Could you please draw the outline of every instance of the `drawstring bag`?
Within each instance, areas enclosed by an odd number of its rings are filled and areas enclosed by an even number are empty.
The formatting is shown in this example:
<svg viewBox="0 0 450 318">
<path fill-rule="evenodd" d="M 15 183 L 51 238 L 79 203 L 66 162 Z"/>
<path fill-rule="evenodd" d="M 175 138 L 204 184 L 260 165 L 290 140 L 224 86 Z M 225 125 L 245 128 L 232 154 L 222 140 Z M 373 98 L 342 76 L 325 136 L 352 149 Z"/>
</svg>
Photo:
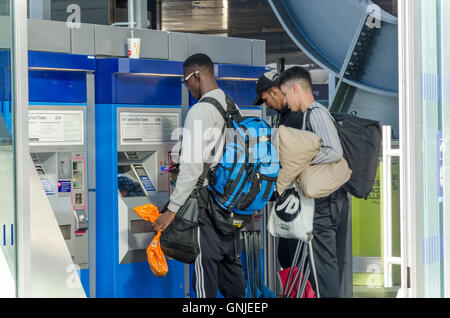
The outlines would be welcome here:
<svg viewBox="0 0 450 318">
<path fill-rule="evenodd" d="M 297 181 L 294 181 L 283 193 L 272 207 L 268 222 L 267 229 L 272 236 L 277 237 L 296 239 L 306 242 L 310 241 L 312 237 L 315 202 L 313 198 L 307 198 L 298 185 Z"/>
<path fill-rule="evenodd" d="M 147 259 L 151 270 L 155 276 L 165 276 L 168 271 L 168 267 L 166 259 L 161 247 L 160 241 L 161 231 L 159 231 L 155 236 L 146 251 L 147 253 Z M 147 204 L 145 205 L 136 207 L 132 210 L 137 214 L 143 219 L 152 223 L 153 223 L 160 217 L 159 208 L 152 204 Z"/>
<path fill-rule="evenodd" d="M 155 276 L 166 276 L 168 270 L 168 266 L 163 252 L 161 248 L 160 241 L 161 231 L 159 231 L 154 238 L 150 244 L 147 249 L 147 257 L 150 268 Z"/>
</svg>

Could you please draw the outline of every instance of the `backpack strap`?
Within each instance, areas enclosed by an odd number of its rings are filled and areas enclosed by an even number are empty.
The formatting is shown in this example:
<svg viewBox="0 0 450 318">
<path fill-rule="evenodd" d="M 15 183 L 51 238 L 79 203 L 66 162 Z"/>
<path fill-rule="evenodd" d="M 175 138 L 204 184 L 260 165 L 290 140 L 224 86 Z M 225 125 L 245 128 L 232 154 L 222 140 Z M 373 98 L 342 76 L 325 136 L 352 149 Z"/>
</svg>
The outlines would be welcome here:
<svg viewBox="0 0 450 318">
<path fill-rule="evenodd" d="M 305 127 L 307 131 L 313 132 L 312 127 L 310 121 L 312 109 L 313 110 L 317 108 L 319 107 L 314 107 L 312 108 L 307 110 L 305 124 L 306 127 Z"/>
<path fill-rule="evenodd" d="M 313 132 L 312 127 L 310 121 L 311 116 L 311 112 L 315 109 L 317 109 L 320 107 L 314 107 L 312 108 L 307 110 L 306 114 L 305 127 L 307 131 Z M 336 121 L 331 114 L 332 113 L 329 113 L 330 117 L 336 128 L 337 129 L 339 129 L 339 125 L 336 122 Z"/>
<path fill-rule="evenodd" d="M 202 174 L 199 178 L 194 189 L 193 194 L 197 192 L 203 185 L 212 165 L 211 161 L 212 159 L 215 155 L 215 149 L 217 145 L 216 143 L 216 145 L 212 150 L 210 156 L 207 161 L 204 165 L 203 173 Z M 220 103 L 217 99 L 210 97 L 204 97 L 206 98 L 202 98 L 199 102 L 203 102 L 211 104 L 217 109 L 224 119 L 225 120 L 225 124 L 222 130 L 222 136 L 224 133 L 228 115 L 228 111 L 225 111 Z M 220 137 L 217 142 L 218 144 L 220 139 Z M 227 105 L 228 103 L 228 97 L 227 99 Z M 234 101 L 233 104 L 234 106 Z"/>
<path fill-rule="evenodd" d="M 208 103 L 212 105 L 217 109 L 224 119 L 226 122 L 228 115 L 227 117 L 227 113 L 222 106 L 220 102 L 216 99 L 212 97 L 205 97 L 200 100 L 200 102 Z"/>
<path fill-rule="evenodd" d="M 216 99 L 212 97 L 206 97 L 202 98 L 199 102 L 203 102 L 211 104 L 217 109 L 222 116 L 226 122 L 231 118 L 235 117 L 236 115 L 240 115 L 240 114 L 233 99 L 227 95 L 226 96 L 227 110 L 225 111 L 221 103 Z"/>
</svg>

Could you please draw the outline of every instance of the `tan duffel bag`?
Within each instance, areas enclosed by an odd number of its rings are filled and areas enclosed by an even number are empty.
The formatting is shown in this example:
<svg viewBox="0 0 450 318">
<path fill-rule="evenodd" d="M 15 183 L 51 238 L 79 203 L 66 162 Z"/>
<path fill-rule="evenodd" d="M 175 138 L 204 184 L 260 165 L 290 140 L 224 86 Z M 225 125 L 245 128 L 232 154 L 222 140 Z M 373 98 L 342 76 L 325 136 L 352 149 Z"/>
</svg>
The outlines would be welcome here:
<svg viewBox="0 0 450 318">
<path fill-rule="evenodd" d="M 344 158 L 337 162 L 332 164 L 310 165 L 311 161 L 317 154 L 321 146 L 321 138 L 312 133 L 288 127 L 282 125 L 279 129 L 279 155 L 282 168 L 279 173 L 277 183 L 277 191 L 281 195 L 287 187 L 296 179 L 304 194 L 310 198 L 319 198 L 328 196 L 337 190 L 349 180 L 352 172 Z"/>
</svg>

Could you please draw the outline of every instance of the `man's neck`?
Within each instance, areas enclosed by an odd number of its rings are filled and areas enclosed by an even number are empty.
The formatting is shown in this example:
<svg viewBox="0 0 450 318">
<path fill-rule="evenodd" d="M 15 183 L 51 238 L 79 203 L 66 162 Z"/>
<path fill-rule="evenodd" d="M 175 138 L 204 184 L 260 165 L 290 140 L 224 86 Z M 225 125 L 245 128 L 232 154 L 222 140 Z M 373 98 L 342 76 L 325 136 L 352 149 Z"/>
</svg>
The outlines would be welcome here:
<svg viewBox="0 0 450 318">
<path fill-rule="evenodd" d="M 306 112 L 306 111 L 315 101 L 314 97 L 310 96 L 312 97 L 307 98 L 302 104 L 300 108 L 302 112 Z"/>
<path fill-rule="evenodd" d="M 215 83 L 209 83 L 211 84 L 206 84 L 205 86 L 201 88 L 201 95 L 202 97 L 206 94 L 214 90 L 218 89 L 218 85 Z"/>
</svg>

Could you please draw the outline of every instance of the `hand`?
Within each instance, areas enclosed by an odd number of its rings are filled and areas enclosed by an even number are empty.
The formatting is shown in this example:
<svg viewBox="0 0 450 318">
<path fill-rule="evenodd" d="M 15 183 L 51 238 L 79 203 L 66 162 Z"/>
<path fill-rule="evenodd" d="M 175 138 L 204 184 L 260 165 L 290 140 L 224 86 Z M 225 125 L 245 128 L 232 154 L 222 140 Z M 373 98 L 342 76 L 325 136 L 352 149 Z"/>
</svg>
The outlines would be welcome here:
<svg viewBox="0 0 450 318">
<path fill-rule="evenodd" d="M 170 162 L 169 165 L 170 169 L 169 173 L 173 175 L 174 176 L 178 176 L 180 170 L 179 169 L 179 164 L 172 162 Z"/>
<path fill-rule="evenodd" d="M 171 224 L 174 219 L 176 215 L 176 213 L 169 210 L 168 210 L 162 214 L 161 215 L 152 225 L 154 231 L 156 232 L 163 231 Z"/>
</svg>

